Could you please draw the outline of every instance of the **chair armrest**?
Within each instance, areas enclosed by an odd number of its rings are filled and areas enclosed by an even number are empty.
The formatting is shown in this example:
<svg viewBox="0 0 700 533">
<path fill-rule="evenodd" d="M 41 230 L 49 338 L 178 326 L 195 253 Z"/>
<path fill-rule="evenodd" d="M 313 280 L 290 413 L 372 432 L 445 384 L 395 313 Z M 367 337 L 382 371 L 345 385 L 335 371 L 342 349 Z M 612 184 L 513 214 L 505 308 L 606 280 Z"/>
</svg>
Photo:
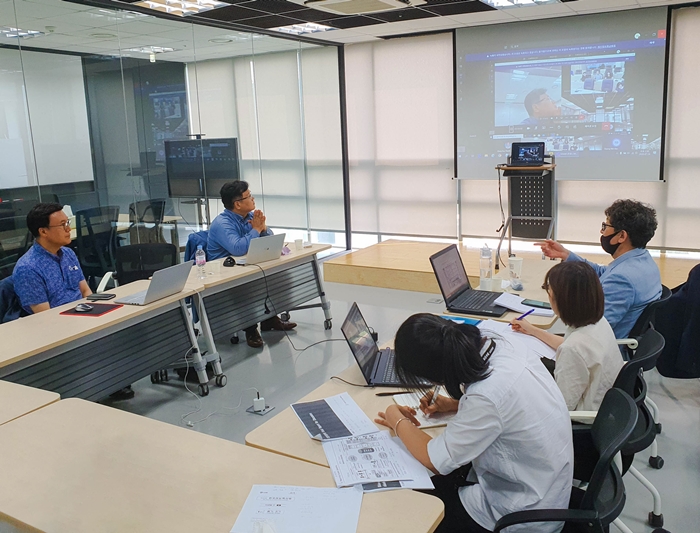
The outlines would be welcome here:
<svg viewBox="0 0 700 533">
<path fill-rule="evenodd" d="M 104 291 L 108 282 L 113 279 L 113 277 L 114 273 L 110 271 L 105 273 L 103 277 L 102 277 L 98 286 L 96 290 L 96 293 L 100 293 Z"/>
<path fill-rule="evenodd" d="M 595 419 L 597 415 L 597 411 L 570 411 L 569 413 L 572 421 L 578 422 L 586 424 L 592 424 Z"/>
<path fill-rule="evenodd" d="M 616 341 L 618 345 L 624 345 L 628 347 L 633 350 L 636 350 L 638 347 L 638 340 L 634 338 L 627 338 L 623 339 L 617 339 L 617 341 Z"/>
<path fill-rule="evenodd" d="M 561 509 L 540 509 L 534 510 L 515 512 L 504 516 L 496 523 L 493 531 L 496 533 L 510 526 L 517 524 L 537 522 L 593 522 L 599 519 L 598 512 L 593 510 Z"/>
</svg>

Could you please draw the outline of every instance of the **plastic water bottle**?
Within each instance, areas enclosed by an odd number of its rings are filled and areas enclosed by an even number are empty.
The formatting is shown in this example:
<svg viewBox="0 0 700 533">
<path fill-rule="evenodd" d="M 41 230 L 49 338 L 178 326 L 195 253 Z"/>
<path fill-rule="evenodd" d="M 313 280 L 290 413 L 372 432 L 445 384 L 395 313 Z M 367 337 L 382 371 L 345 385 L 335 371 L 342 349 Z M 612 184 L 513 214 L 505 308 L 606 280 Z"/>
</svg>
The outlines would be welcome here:
<svg viewBox="0 0 700 533">
<path fill-rule="evenodd" d="M 480 250 L 480 280 L 488 279 L 492 279 L 493 275 L 492 251 L 486 243 Z"/>
<path fill-rule="evenodd" d="M 198 245 L 197 250 L 195 254 L 195 261 L 198 271 L 199 279 L 205 279 L 206 277 L 205 267 L 206 263 L 206 257 L 202 245 Z"/>
</svg>

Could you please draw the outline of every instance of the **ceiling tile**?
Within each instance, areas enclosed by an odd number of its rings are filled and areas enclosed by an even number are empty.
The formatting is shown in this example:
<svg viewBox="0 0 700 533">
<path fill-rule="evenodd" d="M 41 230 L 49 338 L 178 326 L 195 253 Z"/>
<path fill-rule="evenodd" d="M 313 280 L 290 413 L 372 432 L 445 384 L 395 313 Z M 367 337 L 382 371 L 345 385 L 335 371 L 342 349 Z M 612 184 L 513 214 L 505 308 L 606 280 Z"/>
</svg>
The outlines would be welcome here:
<svg viewBox="0 0 700 533">
<path fill-rule="evenodd" d="M 493 11 L 494 8 L 477 0 L 472 1 L 459 1 L 444 3 L 424 5 L 419 8 L 441 15 L 442 16 L 489 11 Z"/>
<path fill-rule="evenodd" d="M 277 14 L 300 10 L 305 8 L 301 5 L 281 0 L 249 0 L 240 4 L 240 6 L 265 12 L 271 14 Z"/>
<path fill-rule="evenodd" d="M 478 25 L 492 23 L 509 22 L 516 21 L 515 17 L 508 13 L 511 10 L 497 10 L 486 12 L 448 16 L 450 19 L 455 20 L 467 26 L 472 25 Z"/>
<path fill-rule="evenodd" d="M 268 16 L 246 19 L 242 24 L 253 27 L 266 29 L 286 26 L 300 23 L 299 20 L 284 16 L 276 15 L 268 15 Z"/>
<path fill-rule="evenodd" d="M 373 18 L 386 22 L 397 22 L 416 19 L 437 17 L 437 14 L 417 8 L 404 8 L 391 11 L 376 13 L 369 15 Z"/>
<path fill-rule="evenodd" d="M 381 20 L 360 15 L 356 16 L 352 16 L 329 20 L 324 24 L 341 29 L 347 29 L 360 27 L 379 24 L 383 24 Z"/>
<path fill-rule="evenodd" d="M 259 17 L 267 15 L 267 13 L 257 10 L 245 8 L 240 5 L 226 7 L 212 10 L 197 15 L 198 18 L 232 22 L 236 22 L 242 20 Z"/>
</svg>

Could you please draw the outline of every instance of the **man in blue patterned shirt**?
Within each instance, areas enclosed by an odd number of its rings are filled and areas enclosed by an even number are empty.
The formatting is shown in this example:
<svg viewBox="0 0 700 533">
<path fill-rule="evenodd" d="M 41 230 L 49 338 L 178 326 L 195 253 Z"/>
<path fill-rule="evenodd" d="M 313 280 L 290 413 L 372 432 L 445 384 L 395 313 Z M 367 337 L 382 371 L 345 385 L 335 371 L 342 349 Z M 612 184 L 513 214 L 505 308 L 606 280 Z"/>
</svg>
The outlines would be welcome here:
<svg viewBox="0 0 700 533">
<path fill-rule="evenodd" d="M 68 246 L 71 242 L 71 231 L 70 222 L 61 205 L 56 203 L 40 203 L 31 209 L 27 216 L 27 227 L 35 239 L 33 246 L 19 259 L 14 269 L 13 278 L 15 291 L 24 309 L 30 314 L 39 312 L 78 300 L 93 293 L 85 280 L 79 261 L 75 254 Z"/>
<path fill-rule="evenodd" d="M 215 218 L 210 227 L 207 244 L 207 255 L 209 260 L 219 259 L 229 256 L 241 256 L 247 254 L 251 240 L 258 237 L 272 235 L 272 231 L 266 227 L 266 218 L 261 210 L 256 210 L 255 199 L 250 190 L 247 182 L 241 180 L 224 184 L 220 192 L 225 210 Z M 260 323 L 262 331 L 277 330 L 290 330 L 296 327 L 296 322 L 283 322 L 277 315 Z M 256 325 L 245 329 L 246 339 L 249 346 L 256 348 L 262 347 L 264 343 Z"/>
</svg>

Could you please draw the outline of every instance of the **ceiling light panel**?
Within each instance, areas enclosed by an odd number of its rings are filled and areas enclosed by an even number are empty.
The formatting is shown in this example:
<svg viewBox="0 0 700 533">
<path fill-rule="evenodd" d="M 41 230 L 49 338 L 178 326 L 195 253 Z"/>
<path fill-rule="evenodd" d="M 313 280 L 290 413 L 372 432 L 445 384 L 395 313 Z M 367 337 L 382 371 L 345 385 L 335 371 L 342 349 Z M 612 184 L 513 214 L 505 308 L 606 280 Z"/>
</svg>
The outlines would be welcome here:
<svg viewBox="0 0 700 533">
<path fill-rule="evenodd" d="M 322 32 L 328 31 L 337 29 L 332 27 L 314 23 L 303 23 L 280 27 L 275 28 L 271 28 L 272 31 L 276 31 L 282 33 L 297 35 Z"/>
<path fill-rule="evenodd" d="M 525 7 L 539 5 L 555 4 L 560 3 L 560 0 L 480 0 L 481 2 L 498 9 L 505 9 L 519 7 Z"/>
<path fill-rule="evenodd" d="M 187 16 L 201 13 L 223 7 L 229 6 L 230 4 L 213 0 L 142 0 L 133 4 L 153 10 L 179 16 Z"/>
<path fill-rule="evenodd" d="M 25 39 L 37 37 L 42 36 L 47 34 L 41 31 L 33 30 L 28 30 L 12 27 L 6 26 L 2 26 L 0 29 L 0 36 L 8 38 L 18 38 Z"/>
</svg>

